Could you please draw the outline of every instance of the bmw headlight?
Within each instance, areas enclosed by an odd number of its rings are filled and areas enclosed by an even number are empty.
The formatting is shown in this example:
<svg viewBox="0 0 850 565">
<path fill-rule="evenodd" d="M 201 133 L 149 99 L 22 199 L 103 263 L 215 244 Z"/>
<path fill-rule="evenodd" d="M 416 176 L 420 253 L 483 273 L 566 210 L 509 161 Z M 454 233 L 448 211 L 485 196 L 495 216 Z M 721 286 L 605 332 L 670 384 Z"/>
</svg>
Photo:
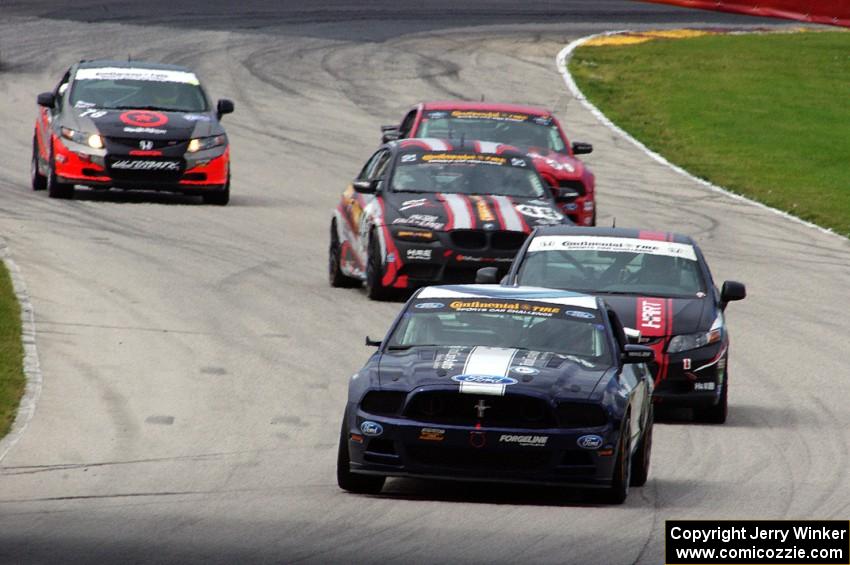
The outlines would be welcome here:
<svg viewBox="0 0 850 565">
<path fill-rule="evenodd" d="M 62 136 L 74 142 L 88 146 L 95 149 L 102 149 L 104 146 L 103 140 L 101 136 L 97 134 L 91 134 L 84 132 L 77 131 L 72 129 L 63 127 L 61 130 Z"/>
<path fill-rule="evenodd" d="M 200 151 L 212 149 L 225 144 L 227 140 L 226 135 L 222 134 L 221 135 L 191 139 L 188 145 L 188 152 L 193 153 Z"/>
<path fill-rule="evenodd" d="M 722 314 L 718 314 L 709 331 L 689 334 L 677 335 L 672 338 L 667 348 L 667 353 L 676 353 L 696 349 L 718 342 L 722 339 L 723 331 L 723 323 Z"/>
</svg>

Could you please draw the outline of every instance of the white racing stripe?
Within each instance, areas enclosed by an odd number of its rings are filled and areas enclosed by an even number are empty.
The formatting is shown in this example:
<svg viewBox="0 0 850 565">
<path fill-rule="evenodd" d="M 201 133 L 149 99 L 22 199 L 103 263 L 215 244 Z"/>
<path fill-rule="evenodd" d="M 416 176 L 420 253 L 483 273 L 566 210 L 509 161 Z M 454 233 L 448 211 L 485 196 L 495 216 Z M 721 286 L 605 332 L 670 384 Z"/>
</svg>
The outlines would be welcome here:
<svg viewBox="0 0 850 565">
<path fill-rule="evenodd" d="M 514 357 L 517 353 L 516 349 L 476 346 L 468 355 L 463 371 L 463 375 L 489 377 L 507 377 Z M 459 392 L 465 394 L 480 394 L 501 396 L 505 395 L 506 383 L 460 382 Z"/>
<path fill-rule="evenodd" d="M 423 138 L 421 139 L 432 151 L 447 151 L 449 148 L 447 144 L 444 141 L 437 138 Z"/>
<path fill-rule="evenodd" d="M 489 154 L 496 154 L 498 149 L 501 144 L 500 143 L 485 141 L 480 141 L 476 143 L 478 143 L 479 147 L 479 152 Z"/>
<path fill-rule="evenodd" d="M 443 198 L 448 205 L 453 216 L 453 229 L 470 229 L 472 226 L 472 219 L 469 208 L 466 201 L 463 196 L 456 194 L 443 194 Z"/>
<path fill-rule="evenodd" d="M 504 221 L 506 230 L 519 231 L 524 231 L 522 221 L 517 211 L 509 199 L 504 196 L 491 196 L 492 200 L 496 203 L 500 214 Z"/>
</svg>

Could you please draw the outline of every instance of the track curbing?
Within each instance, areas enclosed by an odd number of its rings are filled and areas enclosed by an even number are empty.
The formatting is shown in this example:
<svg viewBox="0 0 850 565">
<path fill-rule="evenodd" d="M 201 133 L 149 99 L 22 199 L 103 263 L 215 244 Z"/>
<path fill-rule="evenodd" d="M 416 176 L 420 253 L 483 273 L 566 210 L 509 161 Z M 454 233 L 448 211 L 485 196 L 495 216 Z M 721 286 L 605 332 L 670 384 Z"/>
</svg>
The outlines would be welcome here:
<svg viewBox="0 0 850 565">
<path fill-rule="evenodd" d="M 832 230 L 802 219 L 789 213 L 767 205 L 700 178 L 692 174 L 685 169 L 669 161 L 664 157 L 654 151 L 610 120 L 603 112 L 588 100 L 580 90 L 568 69 L 568 64 L 576 49 L 589 41 L 600 38 L 634 32 L 630 30 L 617 30 L 586 36 L 571 42 L 560 51 L 556 58 L 556 65 L 573 97 L 587 109 L 603 125 L 634 145 L 652 159 L 662 165 L 710 190 L 768 211 L 823 233 L 838 237 L 847 242 L 845 237 Z"/>
</svg>

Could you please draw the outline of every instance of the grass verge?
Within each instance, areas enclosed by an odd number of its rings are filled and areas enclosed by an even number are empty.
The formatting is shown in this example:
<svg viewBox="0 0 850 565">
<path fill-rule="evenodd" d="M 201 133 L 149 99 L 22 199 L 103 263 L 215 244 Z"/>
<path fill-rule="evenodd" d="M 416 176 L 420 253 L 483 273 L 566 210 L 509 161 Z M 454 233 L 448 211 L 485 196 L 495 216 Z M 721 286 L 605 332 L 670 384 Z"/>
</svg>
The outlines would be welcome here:
<svg viewBox="0 0 850 565">
<path fill-rule="evenodd" d="M 23 370 L 23 351 L 21 339 L 21 314 L 20 307 L 14 292 L 9 274 L 4 263 L 0 262 L 0 439 L 7 434 L 13 422 L 18 405 L 25 388 L 25 378 Z"/>
<path fill-rule="evenodd" d="M 848 167 L 850 152 L 850 105 L 845 102 L 850 87 L 850 33 L 836 32 L 779 34 L 713 35 L 674 40 L 657 40 L 631 45 L 580 46 L 568 66 L 582 92 L 609 118 L 653 150 L 697 176 L 850 237 L 850 194 Z"/>
</svg>

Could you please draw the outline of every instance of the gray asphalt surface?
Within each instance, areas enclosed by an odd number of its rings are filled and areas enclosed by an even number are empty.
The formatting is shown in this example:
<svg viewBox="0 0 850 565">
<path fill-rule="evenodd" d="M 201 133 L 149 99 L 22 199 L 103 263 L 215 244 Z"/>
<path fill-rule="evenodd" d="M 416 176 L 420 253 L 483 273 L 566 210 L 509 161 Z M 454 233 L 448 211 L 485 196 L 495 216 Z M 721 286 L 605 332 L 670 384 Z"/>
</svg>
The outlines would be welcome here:
<svg viewBox="0 0 850 565">
<path fill-rule="evenodd" d="M 850 507 L 846 341 L 850 328 L 846 297 L 850 279 L 850 243 L 705 189 L 667 170 L 598 124 L 566 91 L 553 59 L 567 41 L 594 31 L 649 25 L 741 25 L 758 21 L 626 2 L 536 2 L 515 10 L 505 1 L 454 8 L 449 2 L 311 3 L 309 10 L 245 0 L 235 14 L 231 3 L 75 2 L 73 11 L 37 0 L 3 3 L 0 21 L 0 229 L 25 277 L 35 306 L 44 387 L 32 425 L 0 465 L 0 562 L 9 563 L 110 562 L 661 563 L 665 518 L 847 518 Z M 675 421 L 657 426 L 651 479 L 621 507 L 597 506 L 579 496 L 540 489 L 391 481 L 381 497 L 345 495 L 335 485 L 336 442 L 348 378 L 371 353 L 362 337 L 382 335 L 399 305 L 370 303 L 359 290 L 331 290 L 325 276 L 328 222 L 338 195 L 377 143 L 379 125 L 397 120 L 405 108 L 421 99 L 481 97 L 552 106 L 573 138 L 594 143 L 597 151 L 587 159 L 598 175 L 600 223 L 683 231 L 699 239 L 717 277 L 746 281 L 751 297 L 728 310 L 733 339 L 730 421 L 720 428 Z M 225 119 L 233 144 L 234 196 L 228 208 L 205 207 L 188 198 L 166 195 L 81 192 L 73 202 L 54 201 L 27 188 L 35 93 L 49 89 L 75 58 L 124 54 L 194 66 L 215 96 L 234 98 L 238 112 Z"/>
</svg>

